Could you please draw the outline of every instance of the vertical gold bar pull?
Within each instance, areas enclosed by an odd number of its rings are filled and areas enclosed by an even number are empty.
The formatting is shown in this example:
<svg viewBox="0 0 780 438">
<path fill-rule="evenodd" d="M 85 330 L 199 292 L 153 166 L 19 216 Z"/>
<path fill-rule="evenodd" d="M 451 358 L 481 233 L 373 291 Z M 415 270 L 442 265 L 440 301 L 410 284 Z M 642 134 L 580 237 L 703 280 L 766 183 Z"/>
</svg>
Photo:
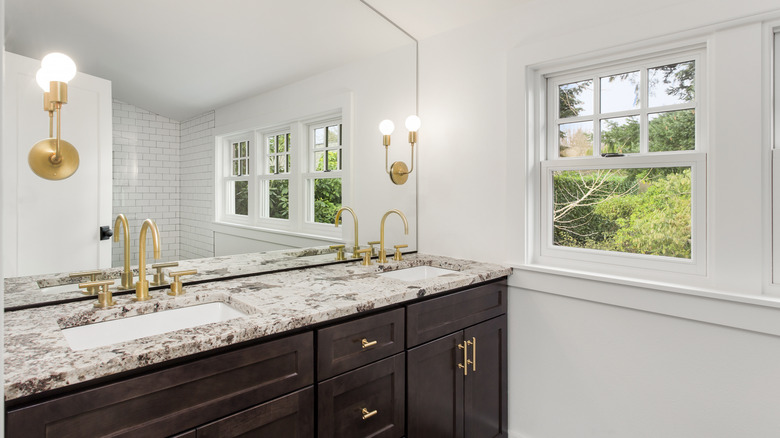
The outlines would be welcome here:
<svg viewBox="0 0 780 438">
<path fill-rule="evenodd" d="M 367 408 L 363 408 L 361 412 L 362 416 L 362 419 L 365 420 L 377 414 L 378 412 L 378 410 L 374 410 L 369 412 Z"/>
<path fill-rule="evenodd" d="M 476 339 L 474 336 L 472 339 L 472 371 L 476 372 L 476 355 L 477 357 L 476 348 Z"/>
<path fill-rule="evenodd" d="M 458 364 L 458 368 L 464 370 L 464 376 L 468 376 L 468 365 L 472 364 L 472 361 L 468 359 L 468 351 L 467 347 L 472 344 L 472 341 L 464 341 L 463 344 L 458 344 L 458 348 L 464 351 L 464 364 Z"/>
</svg>

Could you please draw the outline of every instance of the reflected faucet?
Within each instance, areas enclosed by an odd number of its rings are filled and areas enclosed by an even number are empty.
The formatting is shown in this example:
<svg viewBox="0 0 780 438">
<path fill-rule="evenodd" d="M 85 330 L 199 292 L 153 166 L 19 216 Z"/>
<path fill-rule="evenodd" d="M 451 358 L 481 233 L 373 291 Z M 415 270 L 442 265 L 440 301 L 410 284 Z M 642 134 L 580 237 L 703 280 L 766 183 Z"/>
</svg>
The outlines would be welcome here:
<svg viewBox="0 0 780 438">
<path fill-rule="evenodd" d="M 387 259 L 385 251 L 384 236 L 384 232 L 385 220 L 390 214 L 395 213 L 399 215 L 403 221 L 404 225 L 404 231 L 407 236 L 408 234 L 408 222 L 406 217 L 399 209 L 393 209 L 386 212 L 383 216 L 381 220 L 380 229 L 380 249 L 377 262 L 380 263 L 386 263 Z"/>
<path fill-rule="evenodd" d="M 353 209 L 349 207 L 344 206 L 339 209 L 335 217 L 335 226 L 338 227 L 340 218 L 343 211 L 349 211 L 353 217 L 354 225 L 354 245 L 352 254 L 352 258 L 360 259 L 360 255 L 356 253 L 359 249 L 358 226 L 358 219 Z"/>
<path fill-rule="evenodd" d="M 114 229 L 118 231 L 120 224 L 123 228 L 124 246 L 124 267 L 123 272 L 120 277 L 121 281 L 121 289 L 133 289 L 133 275 L 130 266 L 130 235 L 128 222 L 124 214 L 119 214 L 115 220 Z M 114 237 L 114 242 L 119 242 L 119 233 L 115 232 Z"/>
<path fill-rule="evenodd" d="M 152 234 L 153 250 L 154 259 L 160 259 L 160 240 L 158 228 L 152 219 L 146 219 L 141 227 L 140 236 L 139 267 L 139 279 L 136 283 L 136 301 L 144 301 L 150 299 L 149 294 L 149 284 L 146 278 L 146 238 L 147 230 L 151 230 Z"/>
</svg>

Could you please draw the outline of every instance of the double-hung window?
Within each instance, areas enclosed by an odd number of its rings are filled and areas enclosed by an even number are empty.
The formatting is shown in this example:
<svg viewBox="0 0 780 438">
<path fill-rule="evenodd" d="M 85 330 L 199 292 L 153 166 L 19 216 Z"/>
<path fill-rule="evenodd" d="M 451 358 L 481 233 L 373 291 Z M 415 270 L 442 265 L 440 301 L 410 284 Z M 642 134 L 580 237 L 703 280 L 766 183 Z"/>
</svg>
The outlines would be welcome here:
<svg viewBox="0 0 780 438">
<path fill-rule="evenodd" d="M 332 226 L 336 213 L 341 206 L 342 198 L 342 179 L 343 139 L 341 118 L 336 115 L 312 120 L 296 121 L 284 126 L 266 129 L 258 129 L 224 137 L 217 137 L 217 219 L 219 223 L 255 228 L 261 231 L 278 231 L 305 234 L 309 236 L 334 237 L 339 231 Z"/>
<path fill-rule="evenodd" d="M 545 75 L 546 125 L 541 136 L 544 146 L 540 163 L 540 212 L 537 248 L 538 257 L 567 267 L 580 268 L 588 264 L 631 266 L 700 274 L 704 272 L 706 156 L 703 152 L 702 51 L 695 50 Z"/>
</svg>

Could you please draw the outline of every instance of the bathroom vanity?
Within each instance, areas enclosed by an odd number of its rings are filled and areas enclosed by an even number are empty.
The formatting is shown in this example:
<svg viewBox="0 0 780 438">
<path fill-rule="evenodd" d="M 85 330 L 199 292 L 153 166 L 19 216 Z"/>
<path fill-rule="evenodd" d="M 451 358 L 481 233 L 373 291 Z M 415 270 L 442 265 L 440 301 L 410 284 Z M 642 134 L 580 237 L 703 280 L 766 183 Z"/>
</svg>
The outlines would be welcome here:
<svg viewBox="0 0 780 438">
<path fill-rule="evenodd" d="M 505 436 L 507 418 L 506 281 L 511 270 L 502 266 L 414 253 L 402 261 L 369 266 L 351 262 L 188 286 L 185 295 L 173 298 L 156 293 L 150 301 L 137 303 L 120 296 L 112 309 L 94 310 L 91 302 L 79 302 L 7 312 L 5 321 L 6 351 L 5 364 L 6 436 L 178 436 L 183 437 L 278 436 L 358 437 Z M 242 312 L 245 316 L 97 347 L 73 350 L 61 330 L 205 304 L 222 303 Z"/>
</svg>

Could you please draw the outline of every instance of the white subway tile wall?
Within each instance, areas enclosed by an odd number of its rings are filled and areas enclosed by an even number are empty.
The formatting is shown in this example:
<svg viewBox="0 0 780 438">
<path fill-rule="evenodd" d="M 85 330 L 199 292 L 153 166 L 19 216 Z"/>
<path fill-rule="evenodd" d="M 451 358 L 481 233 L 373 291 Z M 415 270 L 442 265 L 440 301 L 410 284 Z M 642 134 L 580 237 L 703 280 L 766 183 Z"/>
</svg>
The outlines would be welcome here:
<svg viewBox="0 0 780 438">
<path fill-rule="evenodd" d="M 215 141 L 214 137 L 215 113 L 212 111 L 181 123 L 181 145 L 180 164 L 181 180 L 180 249 L 179 253 L 182 260 L 214 256 L 214 234 L 211 227 L 214 217 L 214 183 Z"/>
<path fill-rule="evenodd" d="M 154 219 L 160 232 L 161 259 L 156 261 L 180 260 L 180 141 L 181 123 L 117 100 L 113 100 L 113 208 L 114 218 L 121 213 L 126 216 L 130 225 L 131 249 L 131 264 L 138 264 L 140 226 L 146 218 Z M 121 266 L 123 262 L 123 244 L 120 234 L 120 242 L 112 244 L 112 266 Z M 151 237 L 147 237 L 147 262 L 153 264 Z"/>
</svg>

